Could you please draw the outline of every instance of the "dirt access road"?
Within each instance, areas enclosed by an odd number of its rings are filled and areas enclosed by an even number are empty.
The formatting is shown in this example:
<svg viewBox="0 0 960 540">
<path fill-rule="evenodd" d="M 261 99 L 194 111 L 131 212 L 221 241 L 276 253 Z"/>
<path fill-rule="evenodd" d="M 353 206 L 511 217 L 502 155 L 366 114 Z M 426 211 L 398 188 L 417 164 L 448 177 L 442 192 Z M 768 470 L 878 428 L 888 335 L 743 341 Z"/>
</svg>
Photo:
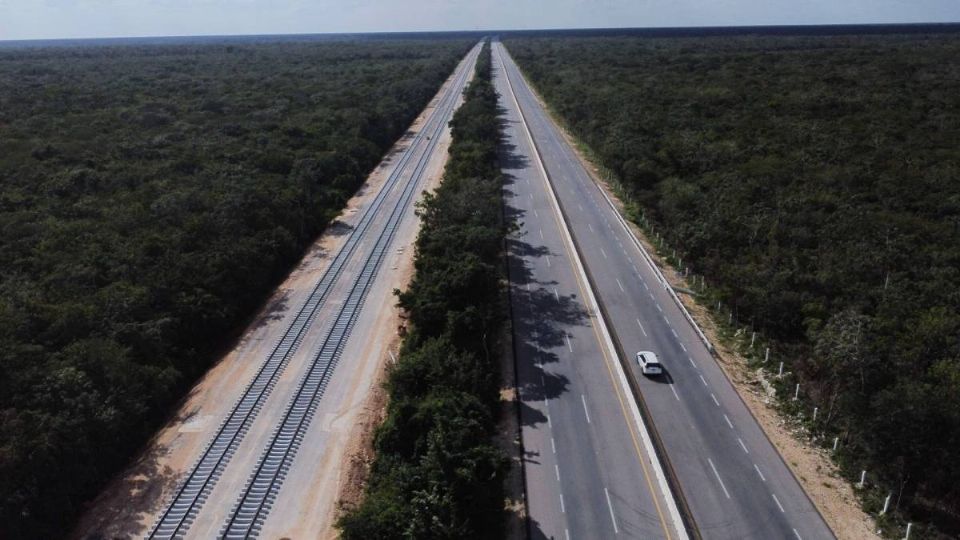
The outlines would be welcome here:
<svg viewBox="0 0 960 540">
<path fill-rule="evenodd" d="M 401 157 L 411 147 L 448 90 L 455 92 L 472 77 L 475 54 L 470 54 L 458 68 L 468 72 L 465 82 L 449 78 L 432 101 L 345 207 L 338 219 L 316 242 L 267 303 L 230 352 L 220 359 L 191 391 L 165 427 L 158 432 L 135 462 L 112 482 L 92 504 L 72 534 L 73 538 L 141 538 L 148 534 L 219 428 L 290 324 L 359 221 L 364 209 L 369 206 L 399 166 L 402 184 L 414 176 L 414 159 L 404 164 Z M 334 370 L 285 480 L 260 533 L 265 538 L 317 538 L 334 536 L 333 524 L 350 457 L 346 450 L 364 425 L 365 404 L 391 356 L 389 348 L 395 345 L 399 321 L 392 290 L 404 287 L 412 275 L 413 245 L 419 225 L 413 211 L 413 200 L 439 183 L 446 160 L 450 137 L 446 117 L 419 174 L 416 196 L 410 201 L 343 350 L 339 368 Z M 374 239 L 363 239 L 340 281 L 307 330 L 304 339 L 280 375 L 266 401 L 187 530 L 186 538 L 207 538 L 218 535 L 305 374 L 345 298 L 345 291 L 361 268 L 364 250 L 371 250 Z M 389 196 L 399 198 L 399 186 Z"/>
</svg>

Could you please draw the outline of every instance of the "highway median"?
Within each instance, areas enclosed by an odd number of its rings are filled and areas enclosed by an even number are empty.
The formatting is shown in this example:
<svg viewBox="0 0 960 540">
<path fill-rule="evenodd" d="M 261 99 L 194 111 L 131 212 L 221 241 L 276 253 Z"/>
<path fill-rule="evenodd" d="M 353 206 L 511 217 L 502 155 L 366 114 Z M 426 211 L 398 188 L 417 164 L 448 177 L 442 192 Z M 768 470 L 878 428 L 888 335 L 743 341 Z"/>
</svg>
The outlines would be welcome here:
<svg viewBox="0 0 960 540">
<path fill-rule="evenodd" d="M 476 73 L 451 124 L 453 140 L 443 182 L 437 190 L 427 194 L 417 208 L 422 223 L 416 244 L 415 274 L 409 289 L 396 295 L 407 317 L 407 331 L 398 360 L 390 371 L 386 387 L 390 397 L 385 420 L 377 430 L 374 443 L 375 456 L 363 501 L 343 514 L 339 521 L 343 538 L 476 538 L 499 537 L 504 527 L 503 480 L 508 463 L 494 441 L 499 415 L 499 372 L 501 332 L 506 318 L 503 302 L 503 239 L 505 231 L 500 204 L 500 175 L 497 159 L 499 135 L 496 119 L 497 96 L 490 83 L 490 48 L 486 44 L 477 63 Z"/>
</svg>

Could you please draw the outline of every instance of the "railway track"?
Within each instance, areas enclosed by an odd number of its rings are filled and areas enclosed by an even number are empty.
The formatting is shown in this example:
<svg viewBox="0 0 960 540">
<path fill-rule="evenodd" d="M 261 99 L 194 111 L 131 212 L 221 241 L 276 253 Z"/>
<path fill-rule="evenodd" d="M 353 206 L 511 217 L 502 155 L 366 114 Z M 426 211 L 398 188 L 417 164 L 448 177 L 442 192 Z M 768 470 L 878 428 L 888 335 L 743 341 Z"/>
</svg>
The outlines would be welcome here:
<svg viewBox="0 0 960 540">
<path fill-rule="evenodd" d="M 310 367 L 288 407 L 281 423 L 274 433 L 231 514 L 227 519 L 220 533 L 223 539 L 256 538 L 278 493 L 297 452 L 361 309 L 367 293 L 374 280 L 404 214 L 417 189 L 421 178 L 439 138 L 440 128 L 431 138 L 429 148 L 421 156 L 399 202 L 394 208 L 376 243 L 364 262 L 363 268 L 353 281 L 349 295 L 337 315 Z M 468 72 L 465 68 L 455 87 L 461 88 Z M 453 111 L 456 100 L 452 100 L 444 114 L 444 118 Z M 471 54 L 466 66 L 472 65 L 476 49 Z"/>
<path fill-rule="evenodd" d="M 459 71 L 423 127 L 402 154 L 391 174 L 335 256 L 285 332 L 227 416 L 147 536 L 148 539 L 181 539 L 187 532 L 232 456 L 237 449 L 289 361 L 295 353 L 323 305 L 390 194 L 399 182 L 409 162 L 426 141 L 427 148 L 421 155 L 414 172 L 404 189 L 403 195 L 393 208 L 385 229 L 378 234 L 378 247 L 388 227 L 393 222 L 389 236 L 391 240 L 399 220 L 393 223 L 394 216 L 400 216 L 418 182 L 424 165 L 430 156 L 462 90 L 472 59 L 461 64 Z M 341 327 L 335 322 L 328 333 L 323 346 L 338 332 L 348 335 L 350 329 Z M 369 255 L 362 272 L 355 280 L 351 295 L 358 279 L 366 275 L 371 260 Z M 383 254 L 381 253 L 368 279 L 372 280 Z M 318 362 L 315 358 L 310 374 Z M 359 312 L 359 303 L 352 308 Z M 348 308 L 349 300 L 340 311 Z M 470 54 L 475 56 L 476 48 Z"/>
</svg>

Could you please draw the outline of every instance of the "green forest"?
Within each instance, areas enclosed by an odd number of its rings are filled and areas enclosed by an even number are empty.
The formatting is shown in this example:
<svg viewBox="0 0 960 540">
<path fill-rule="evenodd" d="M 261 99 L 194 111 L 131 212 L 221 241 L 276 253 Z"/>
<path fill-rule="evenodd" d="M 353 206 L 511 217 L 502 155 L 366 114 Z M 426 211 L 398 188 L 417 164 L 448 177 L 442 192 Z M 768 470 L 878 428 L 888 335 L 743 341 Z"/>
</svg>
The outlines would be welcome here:
<svg viewBox="0 0 960 540">
<path fill-rule="evenodd" d="M 934 34 L 867 36 L 763 36 L 676 38 L 599 37 L 506 39 L 507 47 L 557 115 L 612 174 L 634 220 L 644 217 L 697 273 L 704 275 L 715 299 L 733 308 L 735 320 L 764 334 L 801 384 L 805 397 L 821 409 L 817 428 L 843 437 L 838 461 L 850 477 L 867 468 L 896 499 L 897 512 L 910 520 L 935 523 L 946 537 L 960 533 L 960 240 L 960 37 Z"/>
<path fill-rule="evenodd" d="M 84 503 L 132 457 L 194 382 L 228 346 L 283 277 L 429 101 L 473 41 L 367 39 L 362 41 L 94 46 L 0 50 L 0 331 L 0 538 L 52 538 L 64 535 Z"/>
<path fill-rule="evenodd" d="M 399 294 L 399 304 L 408 315 L 409 331 L 404 340 L 399 360 L 388 375 L 387 389 L 390 396 L 386 419 L 377 431 L 374 444 L 376 453 L 364 502 L 344 514 L 339 523 L 344 540 L 502 538 L 504 523 L 503 477 L 508 461 L 493 442 L 499 410 L 500 339 L 505 318 L 503 241 L 505 232 L 501 200 L 501 182 L 497 153 L 499 138 L 497 95 L 491 83 L 491 52 L 488 43 L 479 56 L 474 77 L 451 124 L 453 140 L 442 184 L 419 203 L 418 214 L 423 222 L 416 243 L 415 275 L 408 289 Z"/>
</svg>

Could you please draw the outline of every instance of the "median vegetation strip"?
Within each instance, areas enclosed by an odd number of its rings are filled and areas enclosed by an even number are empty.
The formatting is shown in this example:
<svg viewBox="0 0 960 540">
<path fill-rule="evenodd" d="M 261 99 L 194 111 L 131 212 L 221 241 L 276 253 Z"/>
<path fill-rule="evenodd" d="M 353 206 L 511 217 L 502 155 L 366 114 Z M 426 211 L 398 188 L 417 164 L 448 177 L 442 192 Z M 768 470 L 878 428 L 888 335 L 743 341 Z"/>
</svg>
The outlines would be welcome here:
<svg viewBox="0 0 960 540">
<path fill-rule="evenodd" d="M 117 471 L 160 425 L 171 408 L 225 347 L 426 105 L 472 43 L 465 40 L 301 39 L 283 43 L 140 45 L 10 49 L 0 52 L 0 345 L 0 538 L 51 538 L 62 536 L 83 504 Z"/>
<path fill-rule="evenodd" d="M 507 39 L 508 48 L 551 106 L 610 172 L 631 218 L 645 226 L 670 262 L 706 277 L 706 290 L 694 286 L 723 323 L 740 329 L 740 341 L 753 342 L 749 328 L 759 333 L 752 355 L 760 367 L 770 345 L 773 374 L 783 360 L 785 375 L 773 381 L 789 412 L 804 415 L 804 424 L 831 452 L 838 436 L 836 459 L 852 481 L 868 470 L 865 508 L 879 512 L 887 494 L 892 493 L 888 511 L 879 521 L 887 535 L 903 537 L 903 518 L 937 524 L 942 535 L 960 532 L 960 466 L 953 455 L 960 442 L 960 219 L 957 141 L 960 137 L 960 80 L 957 76 L 960 41 L 955 35 L 851 36 L 828 37 L 764 36 L 657 39 L 626 37 Z M 913 534 L 938 535 L 934 528 L 914 525 Z"/>
<path fill-rule="evenodd" d="M 417 208 L 422 223 L 416 244 L 415 275 L 409 289 L 397 295 L 410 323 L 398 361 L 389 374 L 387 387 L 390 397 L 386 419 L 376 432 L 374 461 L 365 498 L 357 508 L 348 509 L 339 522 L 344 539 L 429 538 L 492 538 L 502 536 L 504 517 L 503 477 L 508 463 L 494 442 L 499 411 L 500 341 L 506 314 L 503 302 L 503 240 L 505 232 L 501 206 L 501 181 L 497 156 L 499 137 L 496 94 L 491 83 L 490 46 L 486 44 L 477 62 L 476 73 L 451 124 L 453 140 L 442 184 L 435 192 L 427 194 Z"/>
</svg>

